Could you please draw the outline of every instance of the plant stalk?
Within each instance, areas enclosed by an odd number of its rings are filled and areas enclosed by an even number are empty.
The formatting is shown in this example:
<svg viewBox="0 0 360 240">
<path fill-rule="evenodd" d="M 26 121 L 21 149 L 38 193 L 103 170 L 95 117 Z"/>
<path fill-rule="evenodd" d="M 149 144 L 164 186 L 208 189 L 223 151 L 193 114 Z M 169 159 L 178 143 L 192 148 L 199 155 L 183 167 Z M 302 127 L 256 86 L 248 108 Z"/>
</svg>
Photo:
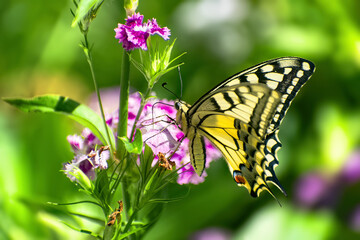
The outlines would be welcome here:
<svg viewBox="0 0 360 240">
<path fill-rule="evenodd" d="M 141 115 L 143 109 L 152 89 L 151 87 L 148 87 L 146 92 L 144 96 L 141 98 L 141 102 L 140 107 L 136 116 L 133 127 L 132 128 L 131 134 L 130 135 L 130 139 L 133 139 L 135 132 L 137 123 Z"/>
<path fill-rule="evenodd" d="M 125 153 L 125 149 L 122 142 L 119 138 L 120 137 L 127 137 L 128 119 L 128 109 L 129 89 L 130 81 L 129 77 L 130 67 L 130 62 L 129 58 L 130 56 L 130 52 L 124 51 L 121 72 L 120 87 L 119 110 L 119 120 L 117 132 L 117 148 L 118 156 L 123 157 L 124 157 Z"/>
<path fill-rule="evenodd" d="M 91 73 L 93 82 L 97 97 L 101 114 L 104 126 L 107 136 L 108 143 L 110 147 L 111 151 L 110 151 L 112 156 L 113 155 L 114 149 L 115 146 L 112 146 L 111 141 L 109 130 L 107 126 L 104 112 L 102 103 L 99 89 L 97 83 L 93 66 L 91 54 L 91 50 L 89 49 L 89 45 L 87 37 L 87 33 L 84 33 L 84 43 L 83 48 Z"/>
</svg>

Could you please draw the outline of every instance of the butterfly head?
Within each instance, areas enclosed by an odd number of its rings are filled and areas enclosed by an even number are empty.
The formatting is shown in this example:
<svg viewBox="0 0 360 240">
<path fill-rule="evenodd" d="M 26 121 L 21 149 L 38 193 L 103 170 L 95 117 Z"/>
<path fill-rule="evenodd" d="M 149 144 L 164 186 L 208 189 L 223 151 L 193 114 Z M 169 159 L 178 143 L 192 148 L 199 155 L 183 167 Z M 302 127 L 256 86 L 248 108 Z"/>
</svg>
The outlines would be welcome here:
<svg viewBox="0 0 360 240">
<path fill-rule="evenodd" d="M 174 106 L 177 111 L 181 110 L 182 106 L 182 104 L 180 100 L 177 100 L 174 105 Z"/>
<path fill-rule="evenodd" d="M 186 115 L 188 110 L 190 106 L 186 103 L 180 100 L 177 100 L 174 105 L 174 106 L 177 111 L 176 118 L 176 122 L 182 130 L 185 134 L 187 129 L 188 124 Z"/>
</svg>

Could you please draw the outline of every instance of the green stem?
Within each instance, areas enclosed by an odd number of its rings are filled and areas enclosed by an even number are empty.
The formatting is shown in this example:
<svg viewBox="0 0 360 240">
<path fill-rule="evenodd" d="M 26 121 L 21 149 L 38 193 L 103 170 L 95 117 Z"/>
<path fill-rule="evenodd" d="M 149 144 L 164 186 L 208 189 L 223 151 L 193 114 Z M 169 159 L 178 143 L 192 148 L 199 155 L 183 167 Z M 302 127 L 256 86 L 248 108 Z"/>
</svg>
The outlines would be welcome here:
<svg viewBox="0 0 360 240">
<path fill-rule="evenodd" d="M 135 211 L 130 217 L 130 218 L 126 225 L 124 229 L 124 231 L 120 232 L 122 231 L 117 231 L 116 235 L 111 239 L 118 239 L 119 235 L 122 233 L 126 234 L 130 229 L 131 226 L 134 221 L 136 213 Z M 131 239 L 135 239 L 135 237 L 134 233 L 132 234 L 127 236 L 127 238 L 131 240 Z"/>
<path fill-rule="evenodd" d="M 124 156 L 125 150 L 121 140 L 120 141 L 119 137 L 127 137 L 128 110 L 129 88 L 130 83 L 129 82 L 130 62 L 129 58 L 130 56 L 130 52 L 124 51 L 123 56 L 121 76 L 120 83 L 120 88 L 119 111 L 119 120 L 117 132 L 117 146 L 118 156 Z"/>
<path fill-rule="evenodd" d="M 128 109 L 129 89 L 130 81 L 129 77 L 130 67 L 130 52 L 124 51 L 123 56 L 121 72 L 120 87 L 119 112 L 119 120 L 117 132 L 117 156 L 120 161 L 124 161 L 125 165 L 125 168 L 127 168 L 130 160 L 129 157 L 130 157 L 126 152 L 123 142 L 120 139 L 120 137 L 127 137 L 128 121 Z M 128 221 L 129 217 L 129 213 L 131 208 L 131 200 L 130 196 L 129 191 L 128 181 L 125 175 L 122 184 L 122 195 L 126 220 Z"/>
<path fill-rule="evenodd" d="M 87 61 L 88 62 L 92 77 L 94 86 L 98 100 L 101 114 L 104 126 L 107 136 L 108 143 L 110 146 L 111 152 L 110 150 L 111 154 L 112 155 L 114 151 L 114 146 L 112 146 L 111 141 L 110 134 L 107 126 L 104 112 L 102 103 L 99 89 L 97 83 L 96 79 L 92 62 L 91 54 L 91 50 L 89 49 L 89 45 L 86 32 L 85 34 L 84 32 L 84 43 L 83 48 Z"/>
<path fill-rule="evenodd" d="M 137 211 L 132 208 L 131 209 L 131 205 L 130 200 L 131 202 L 129 191 L 129 184 L 127 180 L 127 178 L 125 178 L 123 182 L 122 180 L 122 195 L 125 213 L 125 218 L 126 216 L 127 223 L 123 231 L 121 232 L 126 233 L 129 231 L 132 224 L 136 216 Z M 128 239 L 131 240 L 135 239 L 135 235 L 130 235 L 129 234 Z"/>
<path fill-rule="evenodd" d="M 126 219 L 129 219 L 130 201 L 130 196 L 128 191 L 128 189 L 129 191 L 128 186 L 129 188 L 128 183 L 126 179 L 123 181 L 122 182 L 122 194 L 124 207 L 125 211 Z"/>
<path fill-rule="evenodd" d="M 131 215 L 129 218 L 127 223 L 124 229 L 125 234 L 128 230 L 129 232 L 130 226 L 131 228 L 132 223 L 135 219 L 135 217 L 137 213 L 136 209 Z M 133 235 L 128 236 L 130 237 Z"/>
<path fill-rule="evenodd" d="M 135 132 L 137 123 L 141 115 L 143 109 L 152 89 L 153 88 L 149 87 L 148 88 L 145 94 L 141 100 L 141 104 L 135 119 L 130 136 L 131 140 L 134 136 Z"/>
</svg>

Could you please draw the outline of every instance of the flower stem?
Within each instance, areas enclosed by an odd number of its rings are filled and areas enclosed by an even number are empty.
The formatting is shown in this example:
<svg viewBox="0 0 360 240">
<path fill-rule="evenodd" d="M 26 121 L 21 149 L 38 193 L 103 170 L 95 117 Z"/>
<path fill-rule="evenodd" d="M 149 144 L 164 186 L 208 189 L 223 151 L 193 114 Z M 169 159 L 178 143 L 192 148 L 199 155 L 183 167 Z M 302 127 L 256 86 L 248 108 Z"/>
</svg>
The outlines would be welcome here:
<svg viewBox="0 0 360 240">
<path fill-rule="evenodd" d="M 119 111 L 119 120 L 117 132 L 117 146 L 118 156 L 124 156 L 125 150 L 123 146 L 122 141 L 118 138 L 121 137 L 127 137 L 128 110 L 129 88 L 129 82 L 130 62 L 129 58 L 130 56 L 130 52 L 124 51 L 121 71 L 120 88 Z"/>
<path fill-rule="evenodd" d="M 137 123 L 141 115 L 143 109 L 152 89 L 151 87 L 148 87 L 146 92 L 144 96 L 141 98 L 141 102 L 140 107 L 137 113 L 134 123 L 134 125 L 133 125 L 130 137 L 132 139 L 134 136 L 136 128 Z"/>
<path fill-rule="evenodd" d="M 122 195 L 124 206 L 126 218 L 128 220 L 130 216 L 130 196 L 128 190 L 129 187 L 127 179 L 125 179 L 122 183 L 121 188 L 122 186 Z"/>
<path fill-rule="evenodd" d="M 124 232 L 127 232 L 130 228 L 132 224 L 133 220 L 134 221 L 137 211 L 134 211 L 131 215 L 125 227 Z"/>
<path fill-rule="evenodd" d="M 118 159 L 125 162 L 125 169 L 129 163 L 129 155 L 126 153 L 125 148 L 123 143 L 120 139 L 120 137 L 127 137 L 128 123 L 128 110 L 129 88 L 129 83 L 130 61 L 129 57 L 130 52 L 124 51 L 123 55 L 121 72 L 120 87 L 119 112 L 119 120 L 117 132 L 117 155 Z M 131 202 L 129 191 L 128 181 L 125 175 L 122 184 L 122 195 L 124 204 L 125 216 L 128 222 L 131 206 L 130 202 Z"/>
<path fill-rule="evenodd" d="M 104 112 L 102 103 L 99 89 L 97 83 L 93 66 L 91 54 L 91 50 L 89 49 L 89 45 L 87 37 L 87 33 L 84 33 L 84 39 L 83 48 L 91 73 L 94 86 L 98 100 L 100 110 L 104 126 L 107 136 L 108 143 L 110 146 L 111 151 L 111 155 L 113 154 L 115 146 L 112 146 L 111 141 L 109 130 L 107 126 Z"/>
</svg>

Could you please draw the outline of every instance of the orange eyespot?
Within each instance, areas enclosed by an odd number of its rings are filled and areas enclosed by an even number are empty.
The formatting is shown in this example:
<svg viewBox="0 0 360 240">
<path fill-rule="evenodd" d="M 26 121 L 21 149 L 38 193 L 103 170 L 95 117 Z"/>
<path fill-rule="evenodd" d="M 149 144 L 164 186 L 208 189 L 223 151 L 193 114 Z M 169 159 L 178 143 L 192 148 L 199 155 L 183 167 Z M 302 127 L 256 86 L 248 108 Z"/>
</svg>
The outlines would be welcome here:
<svg viewBox="0 0 360 240">
<path fill-rule="evenodd" d="M 235 176 L 235 181 L 239 184 L 245 184 L 246 181 L 244 177 L 240 176 Z"/>
<path fill-rule="evenodd" d="M 233 177 L 237 184 L 245 184 L 246 182 L 245 178 L 242 176 L 241 172 L 238 171 L 234 171 L 233 173 Z"/>
</svg>

